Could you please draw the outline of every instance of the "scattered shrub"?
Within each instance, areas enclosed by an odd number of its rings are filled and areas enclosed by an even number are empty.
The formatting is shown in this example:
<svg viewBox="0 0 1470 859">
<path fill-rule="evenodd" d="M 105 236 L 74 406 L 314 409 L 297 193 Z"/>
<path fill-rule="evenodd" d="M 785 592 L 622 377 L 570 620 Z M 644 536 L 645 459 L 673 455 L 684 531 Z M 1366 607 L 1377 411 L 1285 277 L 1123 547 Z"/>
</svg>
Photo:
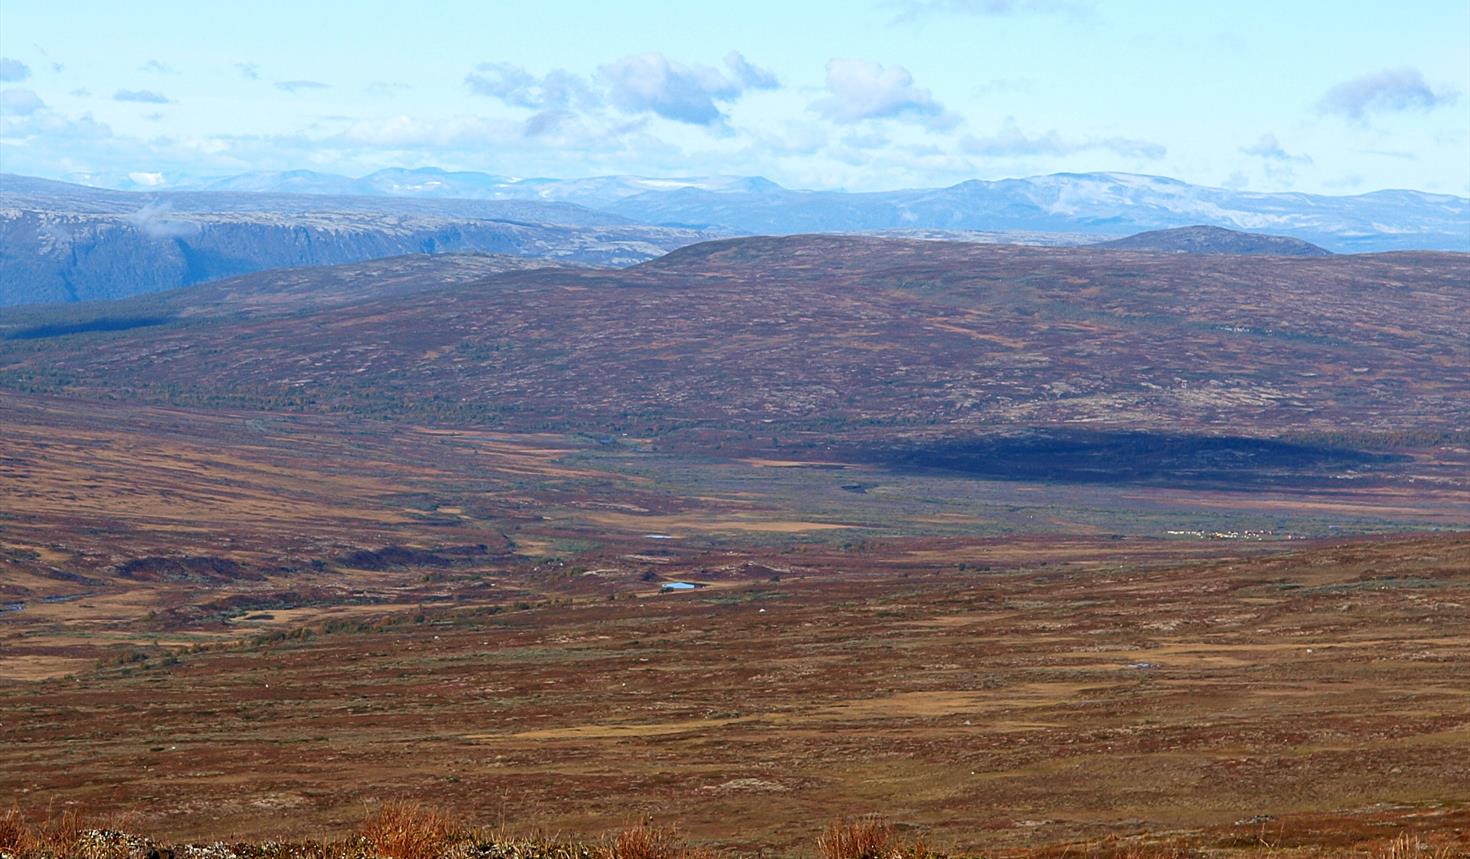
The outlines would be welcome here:
<svg viewBox="0 0 1470 859">
<path fill-rule="evenodd" d="M 609 846 L 607 859 L 678 859 L 681 852 L 678 837 L 673 829 L 653 826 L 650 822 L 643 822 L 633 826 L 627 826 L 617 833 Z"/>
<path fill-rule="evenodd" d="M 21 857 L 75 857 L 79 855 L 77 847 L 82 834 L 87 830 L 78 811 L 69 809 L 39 824 L 34 824 L 15 806 L 0 815 L 0 853 Z"/>
<path fill-rule="evenodd" d="M 412 801 L 393 801 L 383 805 L 365 819 L 360 827 L 361 835 L 372 842 L 377 849 L 391 859 L 437 859 L 451 840 L 455 830 L 452 819 L 443 812 Z"/>
<path fill-rule="evenodd" d="M 0 814 L 0 853 L 18 854 L 28 838 L 29 827 L 18 808 L 13 807 Z"/>
<path fill-rule="evenodd" d="M 907 848 L 896 837 L 892 825 L 878 816 L 864 816 L 856 819 L 840 818 L 829 824 L 818 838 L 817 843 L 823 859 L 903 859 L 907 857 L 921 859 L 928 854 L 921 841 Z"/>
</svg>

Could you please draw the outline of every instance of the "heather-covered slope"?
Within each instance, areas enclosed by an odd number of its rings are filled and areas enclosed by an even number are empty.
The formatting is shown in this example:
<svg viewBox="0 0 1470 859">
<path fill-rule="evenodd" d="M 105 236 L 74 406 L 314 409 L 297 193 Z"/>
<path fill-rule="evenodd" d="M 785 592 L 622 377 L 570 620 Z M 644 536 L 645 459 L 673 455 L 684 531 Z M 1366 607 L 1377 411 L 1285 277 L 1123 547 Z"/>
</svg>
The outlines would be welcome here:
<svg viewBox="0 0 1470 859">
<path fill-rule="evenodd" d="M 1249 233 L 1204 225 L 1185 227 L 1141 233 L 1121 239 L 1098 243 L 1096 247 L 1124 250 L 1184 253 L 1309 257 L 1330 255 L 1329 251 L 1299 239 L 1258 233 Z"/>
<path fill-rule="evenodd" d="M 48 326 L 77 321 L 58 312 L 11 313 L 0 333 L 0 380 L 8 385 L 178 402 L 301 402 L 303 408 L 500 428 L 778 435 L 836 440 L 898 435 L 965 435 L 1041 426 L 1067 426 L 1092 430 L 1247 434 L 1450 431 L 1470 423 L 1470 359 L 1464 327 L 1464 257 L 1444 253 L 1294 259 L 1034 248 L 832 237 L 734 240 L 697 245 L 631 269 L 508 272 L 442 289 L 423 284 L 346 305 L 310 309 L 279 319 L 236 319 L 212 297 L 189 308 L 191 292 L 92 310 L 94 332 L 65 335 Z M 146 319 L 119 332 L 117 320 Z"/>
</svg>

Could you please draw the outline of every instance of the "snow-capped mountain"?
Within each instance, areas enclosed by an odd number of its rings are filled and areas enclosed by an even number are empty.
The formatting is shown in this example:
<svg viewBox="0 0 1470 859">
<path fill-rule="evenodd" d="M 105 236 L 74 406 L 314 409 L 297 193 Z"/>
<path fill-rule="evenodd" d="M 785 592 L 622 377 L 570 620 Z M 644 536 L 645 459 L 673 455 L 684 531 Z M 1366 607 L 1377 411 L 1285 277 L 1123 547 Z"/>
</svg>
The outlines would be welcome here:
<svg viewBox="0 0 1470 859">
<path fill-rule="evenodd" d="M 667 178 L 628 176 L 610 176 L 579 179 L 514 178 L 469 171 L 448 171 L 436 168 L 403 169 L 390 167 L 355 179 L 334 174 L 305 170 L 251 173 L 221 178 L 175 178 L 167 183 L 167 190 L 246 191 L 280 193 L 448 198 L 488 200 L 536 200 L 573 203 L 600 208 L 635 195 L 692 188 L 714 192 L 752 192 L 781 187 L 765 179 L 734 176 Z M 109 186 L 127 185 L 130 190 L 139 186 L 129 181 L 120 181 Z"/>
<path fill-rule="evenodd" d="M 1105 240 L 1144 231 L 1206 225 L 1296 237 L 1339 253 L 1421 249 L 1470 251 L 1470 198 L 1414 191 L 1381 191 L 1353 196 L 1242 191 L 1193 185 L 1174 179 L 1131 174 L 1059 174 L 995 181 L 975 179 L 948 187 L 860 193 L 791 190 L 761 177 L 597 177 L 577 179 L 513 178 L 476 172 L 388 168 L 358 179 L 312 171 L 291 171 L 206 179 L 130 174 L 109 184 L 158 191 L 220 191 L 439 200 L 493 200 L 577 204 L 647 224 L 716 229 L 747 234 L 791 234 L 795 232 L 978 231 L 995 237 L 1055 234 L 1067 241 Z"/>
<path fill-rule="evenodd" d="M 757 176 L 670 177 L 608 176 L 577 179 L 521 178 L 423 168 L 381 170 L 358 179 L 310 171 L 247 174 L 217 179 L 159 179 L 166 189 L 573 203 L 650 224 L 689 226 L 755 234 L 921 230 L 1116 238 L 1143 231 L 1202 225 L 1290 236 L 1339 252 L 1427 249 L 1470 251 L 1470 198 L 1392 189 L 1351 196 L 1253 192 L 1194 185 L 1170 178 L 1122 173 L 1071 173 L 992 181 L 973 180 L 942 188 L 865 192 L 791 190 Z"/>
<path fill-rule="evenodd" d="M 1259 193 L 1198 186 L 1167 178 L 1113 173 L 1061 174 L 990 182 L 975 180 L 944 188 L 868 193 L 793 191 L 778 188 L 752 192 L 713 192 L 692 188 L 627 197 L 606 209 L 638 221 L 653 223 L 712 224 L 744 232 L 775 233 L 896 230 L 918 228 L 969 231 L 1089 234 L 1108 238 L 1144 231 L 1202 224 L 1295 237 L 1340 252 L 1422 249 L 1470 250 L 1470 199 L 1411 191 L 1383 191 L 1354 196 L 1330 196 L 1289 193 Z"/>
</svg>

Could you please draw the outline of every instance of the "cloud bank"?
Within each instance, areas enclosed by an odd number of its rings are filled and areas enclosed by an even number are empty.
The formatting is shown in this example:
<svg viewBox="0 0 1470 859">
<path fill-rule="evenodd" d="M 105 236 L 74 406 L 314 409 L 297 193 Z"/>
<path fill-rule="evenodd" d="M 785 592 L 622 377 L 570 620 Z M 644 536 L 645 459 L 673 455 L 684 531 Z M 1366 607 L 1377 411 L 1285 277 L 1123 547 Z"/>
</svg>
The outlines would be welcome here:
<svg viewBox="0 0 1470 859">
<path fill-rule="evenodd" d="M 508 105 L 547 112 L 527 130 L 553 122 L 565 122 L 569 109 L 594 110 L 608 105 L 627 114 L 652 114 L 678 123 L 722 129 L 729 120 L 724 108 L 749 91 L 775 89 L 780 85 L 775 73 L 749 62 L 741 53 L 732 51 L 724 58 L 726 69 L 680 63 L 656 52 L 625 56 L 602 65 L 590 79 L 556 68 L 540 77 L 517 65 L 506 63 L 480 63 L 463 80 L 470 92 L 499 100 Z"/>
</svg>

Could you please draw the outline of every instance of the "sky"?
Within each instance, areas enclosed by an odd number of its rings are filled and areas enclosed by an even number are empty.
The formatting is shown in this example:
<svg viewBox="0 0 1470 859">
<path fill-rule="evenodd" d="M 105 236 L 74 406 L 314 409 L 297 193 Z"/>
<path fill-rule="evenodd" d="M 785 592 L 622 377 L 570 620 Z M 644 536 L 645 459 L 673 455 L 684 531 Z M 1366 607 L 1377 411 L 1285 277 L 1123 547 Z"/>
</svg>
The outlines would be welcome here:
<svg viewBox="0 0 1470 859">
<path fill-rule="evenodd" d="M 358 176 L 386 167 L 437 167 L 517 177 L 760 175 L 794 188 L 881 190 L 1064 172 L 1117 171 L 1168 176 L 1198 184 L 1262 191 L 1353 194 L 1392 187 L 1470 196 L 1470 0 L 1199 2 L 1161 0 L 753 0 L 731 3 L 653 2 L 379 2 L 375 0 L 224 3 L 0 0 L 0 171 L 105 184 L 159 184 L 257 171 L 304 169 Z"/>
</svg>

